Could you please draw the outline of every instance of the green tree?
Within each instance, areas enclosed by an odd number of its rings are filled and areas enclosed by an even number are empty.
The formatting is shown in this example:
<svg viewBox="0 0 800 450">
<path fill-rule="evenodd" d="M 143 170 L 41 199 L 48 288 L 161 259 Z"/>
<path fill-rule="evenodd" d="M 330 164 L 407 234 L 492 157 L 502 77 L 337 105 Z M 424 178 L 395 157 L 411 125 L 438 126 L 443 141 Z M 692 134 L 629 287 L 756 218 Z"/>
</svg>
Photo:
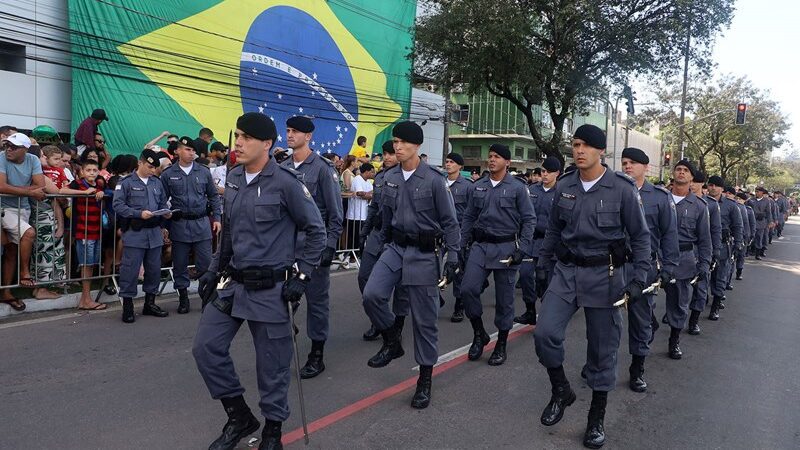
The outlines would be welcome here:
<svg viewBox="0 0 800 450">
<path fill-rule="evenodd" d="M 632 76 L 674 74 L 684 54 L 677 50 L 683 48 L 687 35 L 694 40 L 692 55 L 695 60 L 706 60 L 714 35 L 732 19 L 732 0 L 422 0 L 424 14 L 418 19 L 415 46 L 411 54 L 417 73 L 447 88 L 461 82 L 471 94 L 484 90 L 511 101 L 524 115 L 538 149 L 562 159 L 564 121 L 574 113 L 583 111 L 602 92 L 614 92 Z M 542 106 L 552 119 L 553 133 L 549 135 L 533 114 L 536 106 Z"/>
</svg>

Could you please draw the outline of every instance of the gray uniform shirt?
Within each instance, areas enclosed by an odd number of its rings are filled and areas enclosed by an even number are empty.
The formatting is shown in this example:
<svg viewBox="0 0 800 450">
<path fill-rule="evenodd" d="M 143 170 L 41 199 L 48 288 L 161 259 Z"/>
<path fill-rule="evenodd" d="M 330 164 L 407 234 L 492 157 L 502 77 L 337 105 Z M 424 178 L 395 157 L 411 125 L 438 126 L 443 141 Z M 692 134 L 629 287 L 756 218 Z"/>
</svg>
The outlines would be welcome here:
<svg viewBox="0 0 800 450">
<path fill-rule="evenodd" d="M 644 208 L 647 224 L 651 238 L 651 253 L 656 253 L 661 263 L 662 269 L 674 275 L 680 256 L 678 243 L 677 220 L 675 205 L 670 192 L 663 188 L 655 186 L 646 181 L 639 190 Z"/>
<path fill-rule="evenodd" d="M 325 224 L 327 233 L 326 244 L 327 248 L 336 248 L 342 231 L 343 212 L 341 193 L 338 182 L 338 176 L 332 162 L 312 152 L 296 169 L 292 157 L 283 162 L 282 166 L 296 170 L 300 173 L 299 178 L 305 185 L 311 194 Z"/>
<path fill-rule="evenodd" d="M 767 228 L 770 221 L 770 208 L 766 196 L 765 196 L 760 199 L 757 198 L 748 200 L 751 207 L 753 210 L 755 219 L 756 219 L 756 230 L 762 230 Z"/>
<path fill-rule="evenodd" d="M 743 241 L 746 245 L 750 241 L 751 237 L 751 227 L 749 223 L 748 210 L 746 206 L 737 202 L 737 208 L 739 209 L 740 215 L 742 219 L 742 235 Z"/>
<path fill-rule="evenodd" d="M 536 183 L 529 186 L 528 188 L 536 216 L 536 223 L 533 240 L 531 247 L 530 255 L 535 258 L 538 258 L 546 230 L 549 224 L 550 216 L 553 205 L 555 190 L 555 184 L 550 190 L 545 190 L 543 183 Z"/>
<path fill-rule="evenodd" d="M 740 245 L 742 241 L 743 223 L 741 215 L 737 206 L 736 202 L 722 195 L 719 202 L 722 234 L 733 238 L 734 247 Z"/>
<path fill-rule="evenodd" d="M 650 266 L 650 235 L 643 212 L 640 196 L 631 178 L 606 168 L 605 173 L 588 191 L 584 191 L 577 169 L 560 177 L 554 193 L 555 198 L 549 224 L 540 252 L 538 266 L 548 266 L 555 253 L 556 246 L 564 246 L 576 255 L 584 257 L 608 256 L 610 245 L 629 237 L 632 254 L 631 271 L 624 271 L 621 266 L 609 277 L 609 266 L 579 267 L 572 264 L 557 263 L 548 291 L 567 301 L 577 298 L 577 306 L 603 308 L 613 307 L 627 282 L 635 279 L 644 285 Z"/>
<path fill-rule="evenodd" d="M 527 257 L 532 245 L 533 235 L 537 220 L 527 187 L 513 176 L 508 174 L 494 187 L 489 177 L 474 182 L 472 196 L 464 214 L 462 228 L 461 245 L 466 246 L 471 243 L 476 229 L 494 236 L 517 236 L 517 244 L 513 241 L 495 244 L 484 243 L 475 245 L 485 245 L 486 259 L 482 265 L 488 269 L 507 269 L 508 265 L 498 262 L 508 257 L 515 249 L 517 245 Z"/>
<path fill-rule="evenodd" d="M 448 187 L 453 198 L 453 199 L 457 217 L 459 224 L 463 224 L 464 212 L 467 208 L 474 186 L 472 181 L 460 176 Z"/>
<path fill-rule="evenodd" d="M 149 177 L 146 185 L 135 171 L 128 176 L 122 179 L 116 186 L 113 198 L 113 207 L 117 216 L 124 219 L 141 219 L 142 211 L 147 210 L 152 212 L 166 208 L 167 198 L 164 188 L 160 179 L 155 176 Z M 124 246 L 135 248 L 154 248 L 163 246 L 164 242 L 161 226 L 149 228 L 143 228 L 137 231 L 130 228 L 122 234 L 122 241 Z M 161 221 L 161 218 L 153 218 L 152 221 Z"/>
<path fill-rule="evenodd" d="M 702 198 L 706 204 L 709 214 L 709 223 L 712 246 L 712 256 L 715 260 L 719 258 L 722 239 L 721 238 L 721 220 L 719 203 L 710 196 L 706 195 Z"/>
<path fill-rule="evenodd" d="M 691 191 L 685 198 L 676 204 L 676 211 L 678 222 L 678 236 L 680 244 L 694 244 L 694 249 L 680 251 L 680 260 L 675 275 L 679 279 L 690 279 L 701 272 L 709 272 L 713 251 L 711 232 L 709 223 L 710 217 L 708 205 L 705 200 L 697 197 Z"/>
<path fill-rule="evenodd" d="M 198 242 L 212 238 L 210 223 L 207 216 L 208 205 L 211 205 L 213 221 L 219 222 L 221 214 L 221 201 L 209 169 L 194 162 L 188 176 L 178 164 L 174 164 L 162 172 L 161 179 L 163 184 L 172 209 L 178 209 L 184 214 L 204 216 L 197 219 L 189 219 L 171 220 L 169 224 L 170 239 L 179 242 Z"/>
</svg>

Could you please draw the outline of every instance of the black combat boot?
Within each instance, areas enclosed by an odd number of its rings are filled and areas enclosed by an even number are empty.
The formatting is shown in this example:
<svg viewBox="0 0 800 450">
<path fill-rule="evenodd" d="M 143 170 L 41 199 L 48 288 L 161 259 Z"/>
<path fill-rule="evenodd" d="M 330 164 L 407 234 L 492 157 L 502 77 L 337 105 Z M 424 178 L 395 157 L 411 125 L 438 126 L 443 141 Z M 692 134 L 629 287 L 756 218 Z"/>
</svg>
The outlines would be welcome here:
<svg viewBox="0 0 800 450">
<path fill-rule="evenodd" d="M 431 397 L 432 371 L 434 366 L 425 365 L 420 367 L 420 374 L 418 379 L 415 393 L 412 399 L 411 406 L 416 409 L 424 409 L 428 407 L 430 403 Z"/>
<path fill-rule="evenodd" d="M 398 339 L 402 342 L 402 332 L 404 328 L 404 324 L 405 322 L 406 316 L 396 315 L 395 318 L 394 327 L 397 331 L 398 335 Z"/>
<path fill-rule="evenodd" d="M 394 325 L 385 330 L 381 330 L 380 332 L 383 338 L 383 345 L 379 350 L 368 362 L 368 366 L 375 368 L 383 367 L 389 364 L 392 360 L 400 357 L 404 355 L 404 351 L 401 344 L 400 335 L 400 331 Z"/>
<path fill-rule="evenodd" d="M 602 447 L 605 443 L 604 420 L 605 411 L 607 400 L 607 392 L 601 391 L 593 391 L 591 404 L 588 416 L 587 427 L 584 436 L 583 445 L 588 448 L 597 449 Z"/>
<path fill-rule="evenodd" d="M 282 431 L 281 433 L 282 422 L 266 419 L 263 431 L 262 429 L 262 438 L 259 446 L 259 450 L 282 450 L 283 448 L 281 441 Z"/>
<path fill-rule="evenodd" d="M 556 368 L 548 368 L 547 371 L 550 379 L 552 396 L 548 404 L 543 411 L 540 419 L 542 424 L 546 426 L 551 426 L 556 424 L 562 419 L 565 408 L 574 403 L 576 396 L 567 379 L 564 372 L 563 365 Z"/>
<path fill-rule="evenodd" d="M 122 301 L 123 308 L 122 311 L 122 321 L 126 323 L 131 323 L 135 322 L 135 315 L 133 306 L 133 302 L 132 298 L 123 298 Z"/>
<path fill-rule="evenodd" d="M 644 368 L 645 356 L 633 355 L 631 364 L 629 370 L 630 377 L 629 386 L 632 391 L 642 393 L 647 390 L 647 384 L 643 378 Z"/>
<path fill-rule="evenodd" d="M 681 329 L 679 328 L 671 328 L 669 340 L 669 357 L 672 359 L 678 360 L 682 358 L 682 352 L 679 346 L 679 337 Z"/>
<path fill-rule="evenodd" d="M 724 303 L 727 299 L 727 297 L 723 294 L 724 295 L 720 296 L 719 301 L 718 308 L 721 310 L 726 308 L 725 303 Z"/>
<path fill-rule="evenodd" d="M 233 450 L 241 439 L 257 431 L 261 424 L 252 413 L 241 395 L 234 397 L 220 399 L 228 416 L 228 420 L 223 428 L 222 433 L 210 446 L 208 450 Z"/>
<path fill-rule="evenodd" d="M 145 294 L 145 300 L 142 312 L 142 315 L 148 315 L 156 317 L 164 317 L 168 316 L 168 312 L 163 310 L 157 305 L 155 303 L 155 294 Z"/>
<path fill-rule="evenodd" d="M 716 296 L 714 296 L 710 311 L 708 318 L 708 320 L 715 321 L 719 320 L 719 311 L 720 307 L 719 306 L 720 298 Z"/>
<path fill-rule="evenodd" d="M 474 334 L 473 342 L 468 351 L 468 360 L 473 361 L 477 360 L 481 357 L 484 348 L 490 341 L 490 336 L 486 333 L 481 317 L 470 319 Z"/>
<path fill-rule="evenodd" d="M 531 325 L 536 325 L 536 318 L 537 320 L 535 302 L 533 303 L 525 303 L 526 311 L 519 316 L 518 316 L 513 319 L 514 323 L 526 324 Z"/>
<path fill-rule="evenodd" d="M 701 312 L 699 311 L 692 310 L 690 316 L 688 324 L 688 334 L 693 335 L 699 335 L 701 331 L 698 323 Z"/>
<path fill-rule="evenodd" d="M 736 274 L 735 279 L 737 280 L 741 280 L 743 279 L 742 276 L 743 269 L 736 268 Z"/>
<path fill-rule="evenodd" d="M 454 323 L 461 323 L 464 319 L 464 308 L 462 300 L 460 298 L 456 298 L 455 301 L 454 310 L 452 315 L 450 321 Z"/>
<path fill-rule="evenodd" d="M 498 333 L 498 338 L 494 349 L 487 363 L 492 366 L 498 366 L 503 364 L 506 360 L 507 356 L 506 349 L 509 330 L 500 330 Z"/>
<path fill-rule="evenodd" d="M 373 326 L 375 325 L 371 325 L 369 329 L 369 330 L 363 333 L 362 338 L 366 341 L 374 341 L 380 338 L 380 332 Z"/>
<path fill-rule="evenodd" d="M 177 310 L 177 314 L 187 314 L 190 310 L 188 293 L 186 288 L 182 289 L 178 289 L 179 295 L 179 304 Z"/>
<path fill-rule="evenodd" d="M 325 370 L 325 366 L 323 360 L 324 345 L 325 341 L 312 340 L 312 345 L 311 352 L 309 353 L 307 361 L 300 371 L 300 377 L 303 379 L 307 379 L 315 377 L 320 374 Z"/>
</svg>

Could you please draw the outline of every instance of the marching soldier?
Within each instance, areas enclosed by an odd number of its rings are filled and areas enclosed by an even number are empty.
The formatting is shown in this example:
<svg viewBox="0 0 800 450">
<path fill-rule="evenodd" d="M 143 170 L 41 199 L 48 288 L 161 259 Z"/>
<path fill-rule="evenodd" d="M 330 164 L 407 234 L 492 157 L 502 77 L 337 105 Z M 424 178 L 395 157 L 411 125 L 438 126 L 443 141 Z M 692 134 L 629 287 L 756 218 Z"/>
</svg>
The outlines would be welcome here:
<svg viewBox="0 0 800 450">
<path fill-rule="evenodd" d="M 447 173 L 447 184 L 453 199 L 456 211 L 457 219 L 463 231 L 463 221 L 464 213 L 471 197 L 473 186 L 473 182 L 461 176 L 461 170 L 464 165 L 463 157 L 459 154 L 455 153 L 451 153 L 446 156 L 445 163 L 445 169 Z M 450 320 L 455 323 L 462 322 L 464 317 L 464 305 L 462 300 L 461 285 L 463 277 L 463 273 L 453 280 L 453 294 L 455 299 L 454 310 Z M 464 264 L 465 260 L 459 263 Z"/>
<path fill-rule="evenodd" d="M 755 259 L 759 260 L 765 256 L 765 251 L 767 244 L 769 229 L 769 225 L 771 221 L 771 212 L 768 200 L 766 196 L 767 190 L 761 186 L 755 188 L 755 199 L 751 198 L 749 204 L 753 210 L 756 221 L 755 248 Z"/>
<path fill-rule="evenodd" d="M 162 248 L 168 233 L 163 227 L 163 219 L 170 219 L 171 213 L 161 217 L 154 216 L 154 212 L 165 209 L 167 204 L 167 197 L 161 181 L 155 174 L 160 164 L 159 155 L 151 149 L 146 149 L 141 154 L 136 171 L 124 178 L 116 185 L 113 206 L 123 231 L 122 240 L 124 248 L 120 270 L 120 295 L 123 304 L 122 321 L 126 323 L 134 323 L 133 297 L 138 293 L 137 284 L 140 266 L 144 263 L 144 279 L 143 288 L 145 299 L 142 314 L 157 317 L 166 317 L 168 313 L 155 304 L 160 275 Z"/>
<path fill-rule="evenodd" d="M 749 240 L 746 242 L 747 246 L 744 253 L 744 257 L 750 256 L 755 254 L 754 247 L 754 243 L 756 236 L 756 220 L 755 215 L 750 203 L 750 197 L 748 193 L 744 192 L 737 193 L 738 201 L 742 203 L 746 210 L 747 218 L 750 230 L 749 233 Z M 737 280 L 741 280 L 741 272 L 737 271 Z M 739 267 L 739 263 L 737 260 L 737 268 Z M 743 269 L 744 260 L 741 263 Z"/>
<path fill-rule="evenodd" d="M 781 237 L 783 229 L 785 225 L 785 221 L 787 220 L 789 211 L 789 204 L 787 199 L 781 191 L 775 191 L 774 193 L 778 214 L 778 219 L 776 227 L 776 233 L 777 237 Z"/>
<path fill-rule="evenodd" d="M 231 343 L 244 321 L 248 323 L 256 353 L 258 386 L 261 396 L 259 407 L 266 420 L 259 449 L 281 449 L 281 425 L 289 416 L 287 395 L 290 381 L 290 364 L 293 353 L 289 304 L 300 300 L 326 246 L 325 226 L 310 193 L 300 180 L 298 172 L 281 166 L 268 155 L 277 135 L 275 125 L 268 117 L 258 113 L 247 113 L 237 119 L 235 135 L 235 150 L 239 164 L 228 172 L 224 196 L 223 229 L 219 251 L 214 255 L 209 271 L 201 276 L 199 292 L 205 304 L 193 345 L 193 357 L 213 399 L 220 399 L 229 418 L 222 433 L 210 446 L 211 450 L 234 449 L 239 440 L 257 430 L 260 425 L 243 398 L 244 390 L 235 371 L 229 351 Z M 225 277 L 215 295 L 218 272 Z"/>
<path fill-rule="evenodd" d="M 671 193 L 662 187 L 653 185 L 645 180 L 645 175 L 648 169 L 649 159 L 645 152 L 637 148 L 627 148 L 622 151 L 621 162 L 623 171 L 635 180 L 644 208 L 645 216 L 650 234 L 651 267 L 645 283 L 646 287 L 660 278 L 662 288 L 670 286 L 676 272 L 680 255 L 675 205 Z M 645 357 L 650 353 L 650 344 L 653 339 L 652 321 L 655 305 L 655 293 L 644 294 L 642 299 L 634 300 L 628 304 L 628 323 L 629 351 L 633 358 L 629 370 L 630 377 L 629 386 L 634 392 L 646 392 L 647 384 L 643 378 Z M 686 291 L 688 305 L 688 287 Z M 626 270 L 631 267 L 628 263 Z"/>
<path fill-rule="evenodd" d="M 362 225 L 360 232 L 363 250 L 358 275 L 359 290 L 363 294 L 364 288 L 381 253 L 384 245 L 380 231 L 382 227 L 381 205 L 381 193 L 385 183 L 384 178 L 389 169 L 398 165 L 393 143 L 390 139 L 382 144 L 383 169 L 375 176 L 371 201 L 368 206 L 367 218 Z M 397 285 L 393 295 L 393 311 L 395 315 L 395 328 L 401 332 L 404 326 L 405 319 L 410 312 L 407 293 L 403 286 Z M 372 324 L 368 331 L 363 334 L 363 339 L 367 341 L 374 341 L 382 336 Z"/>
<path fill-rule="evenodd" d="M 734 252 L 742 246 L 742 219 L 739 210 L 734 201 L 722 195 L 724 188 L 724 180 L 718 176 L 711 176 L 708 181 L 709 196 L 713 198 L 719 205 L 720 209 L 721 229 L 721 246 L 716 268 L 712 273 L 711 282 L 711 291 L 714 296 L 708 320 L 719 320 L 719 309 L 724 309 L 725 294 L 728 272 L 733 261 Z"/>
<path fill-rule="evenodd" d="M 698 335 L 701 331 L 699 327 L 699 318 L 707 305 L 711 275 L 711 269 L 717 265 L 717 261 L 719 257 L 721 245 L 721 234 L 720 211 L 719 204 L 711 197 L 705 194 L 706 184 L 705 186 L 706 177 L 702 172 L 696 171 L 692 185 L 693 192 L 697 197 L 706 202 L 707 209 L 709 214 L 709 224 L 712 249 L 711 262 L 710 266 L 707 266 L 708 272 L 698 277 L 694 285 L 690 307 L 691 312 L 689 320 L 688 334 L 693 335 Z M 690 163 L 691 170 L 696 170 Z M 665 316 L 664 323 L 668 323 Z"/>
<path fill-rule="evenodd" d="M 537 271 L 554 271 L 543 301 L 534 335 L 536 350 L 540 363 L 546 367 L 552 386 L 552 396 L 541 417 L 542 425 L 553 426 L 561 420 L 565 408 L 576 400 L 576 395 L 570 386 L 563 369 L 565 332 L 570 319 L 581 306 L 584 310 L 587 332 L 587 382 L 593 391 L 583 445 L 597 449 L 605 443 L 604 418 L 608 392 L 614 389 L 616 382 L 616 356 L 621 336 L 621 310 L 613 305 L 621 297 L 637 298 L 641 295 L 650 265 L 650 238 L 638 193 L 631 179 L 623 174 L 613 172 L 599 162 L 606 148 L 606 136 L 600 128 L 589 124 L 578 127 L 573 138 L 573 155 L 577 170 L 561 176 L 555 190 L 555 201 L 537 265 Z M 630 242 L 632 270 L 623 272 L 622 267 L 626 259 L 626 236 Z M 557 256 L 558 262 L 552 267 L 552 256 Z"/>
<path fill-rule="evenodd" d="M 535 276 L 535 269 L 538 256 L 549 221 L 550 211 L 552 210 L 556 183 L 561 171 L 561 162 L 551 155 L 544 160 L 540 169 L 541 182 L 529 185 L 529 191 L 537 220 L 530 252 L 533 262 L 524 261 L 520 266 L 520 282 L 522 290 L 522 296 L 526 311 L 513 319 L 515 323 L 535 325 L 537 320 L 536 308 L 535 303 L 537 298 L 541 298 L 546 290 L 547 280 L 536 281 Z"/>
<path fill-rule="evenodd" d="M 712 258 L 713 248 L 709 223 L 710 216 L 706 201 L 695 195 L 691 188 L 691 184 L 696 175 L 696 170 L 688 160 L 680 160 L 673 169 L 673 183 L 671 192 L 676 208 L 680 257 L 675 274 L 675 283 L 666 286 L 666 315 L 670 330 L 668 354 L 671 359 L 682 359 L 682 351 L 679 346 L 681 331 L 685 325 L 692 295 L 692 280 L 696 283 L 708 276 Z M 691 333 L 697 323 L 701 310 L 692 309 L 689 328 Z"/>
<path fill-rule="evenodd" d="M 172 207 L 175 211 L 169 225 L 173 259 L 174 286 L 179 294 L 179 305 L 177 310 L 179 314 L 189 313 L 189 299 L 187 289 L 189 285 L 188 267 L 189 263 L 189 253 L 193 251 L 195 256 L 195 267 L 198 274 L 206 273 L 212 257 L 212 232 L 217 235 L 221 230 L 220 217 L 221 213 L 220 198 L 209 169 L 199 164 L 194 164 L 195 152 L 192 139 L 185 136 L 178 141 L 176 152 L 179 161 L 162 172 L 161 179 Z M 209 222 L 209 206 L 210 204 L 213 224 Z"/>
<path fill-rule="evenodd" d="M 778 220 L 778 208 L 776 203 L 772 196 L 767 191 L 767 200 L 769 204 L 770 210 L 770 223 L 768 227 L 768 244 L 772 245 L 772 240 L 776 233 L 777 224 Z"/>
<path fill-rule="evenodd" d="M 461 247 L 468 250 L 469 256 L 465 263 L 464 275 L 461 288 L 466 314 L 473 328 L 474 338 L 468 353 L 468 359 L 472 361 L 479 359 L 490 339 L 484 328 L 482 317 L 483 312 L 480 297 L 484 281 L 493 272 L 495 284 L 495 324 L 498 329 L 498 339 L 494 350 L 488 361 L 489 365 L 502 365 L 506 359 L 506 346 L 508 334 L 513 325 L 514 309 L 514 288 L 518 268 L 524 258 L 530 258 L 536 218 L 526 185 L 508 173 L 508 167 L 512 156 L 508 147 L 500 144 L 494 144 L 489 148 L 488 159 L 489 176 L 474 183 L 472 196 L 464 213 L 461 241 Z"/>
<path fill-rule="evenodd" d="M 311 351 L 305 364 L 300 373 L 303 379 L 314 378 L 325 370 L 323 359 L 324 346 L 328 337 L 330 308 L 329 309 L 330 268 L 342 230 L 342 203 L 337 173 L 331 161 L 314 153 L 309 146 L 313 136 L 314 124 L 309 118 L 302 116 L 293 116 L 286 121 L 286 129 L 287 146 L 293 150 L 291 157 L 281 164 L 285 167 L 292 168 L 300 173 L 299 177 L 311 194 L 326 225 L 327 237 L 325 248 L 322 253 L 320 264 L 310 276 L 310 281 L 305 294 L 307 302 L 307 333 L 312 342 Z"/>
<path fill-rule="evenodd" d="M 369 367 L 383 367 L 404 354 L 400 339 L 400 333 L 395 326 L 395 315 L 388 306 L 389 297 L 396 286 L 401 285 L 407 290 L 413 319 L 415 358 L 421 368 L 411 406 L 418 409 L 426 408 L 430 404 L 433 366 L 438 360 L 437 331 L 437 317 L 439 306 L 439 258 L 437 254 L 442 239 L 447 253 L 443 276 L 448 280 L 454 280 L 458 271 L 459 227 L 452 198 L 448 192 L 443 173 L 423 162 L 417 153 L 423 141 L 423 129 L 414 122 L 407 121 L 396 124 L 392 131 L 398 166 L 387 171 L 381 196 L 382 207 L 382 239 L 387 243 L 364 289 L 363 304 L 365 311 L 384 339 L 382 347 L 368 362 Z"/>
<path fill-rule="evenodd" d="M 742 234 L 743 238 L 742 243 L 736 250 L 734 254 L 735 258 L 728 273 L 727 282 L 727 289 L 732 289 L 731 285 L 734 271 L 735 268 L 736 280 L 741 280 L 742 271 L 744 267 L 744 261 L 746 252 L 750 242 L 752 229 L 749 220 L 747 207 L 744 204 L 744 200 L 738 197 L 734 187 L 728 186 L 724 190 L 724 195 L 736 203 L 741 216 L 743 225 Z"/>
</svg>

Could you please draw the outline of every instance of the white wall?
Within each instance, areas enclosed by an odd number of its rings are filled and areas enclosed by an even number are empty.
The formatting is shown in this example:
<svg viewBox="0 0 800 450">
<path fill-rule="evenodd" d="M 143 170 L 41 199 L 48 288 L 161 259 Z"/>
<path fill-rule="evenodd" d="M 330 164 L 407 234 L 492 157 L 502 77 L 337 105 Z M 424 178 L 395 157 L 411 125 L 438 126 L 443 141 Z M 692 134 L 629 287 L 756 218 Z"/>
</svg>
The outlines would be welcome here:
<svg viewBox="0 0 800 450">
<path fill-rule="evenodd" d="M 445 98 L 440 95 L 413 87 L 410 114 L 410 119 L 420 124 L 424 121 L 428 121 L 422 126 L 424 134 L 424 141 L 418 152 L 428 154 L 428 164 L 438 166 L 443 165 L 444 124 L 442 120 L 445 110 Z"/>
<path fill-rule="evenodd" d="M 628 143 L 628 147 L 634 147 L 643 150 L 648 156 L 650 160 L 649 169 L 646 175 L 658 177 L 663 164 L 661 152 L 662 144 L 660 140 L 635 130 L 631 129 L 629 133 Z M 615 137 L 614 128 L 610 120 L 608 126 L 608 134 L 606 154 L 606 164 L 610 167 L 617 171 L 622 171 L 621 164 L 621 155 L 622 151 L 625 147 L 625 128 L 620 122 L 617 127 L 616 138 L 616 154 L 614 154 Z"/>
<path fill-rule="evenodd" d="M 71 105 L 71 71 L 69 67 L 27 59 L 25 74 L 5 71 L 0 71 L 0 85 L 2 89 L 0 100 L 0 125 L 11 125 L 25 129 L 31 129 L 39 125 L 52 125 L 58 132 L 70 133 Z M 3 2 L 3 12 L 20 16 L 66 28 L 68 21 L 66 0 L 12 0 Z M 0 17 L 0 23 L 3 27 L 20 30 L 14 33 L 3 32 L 0 36 L 0 41 L 15 42 L 12 39 L 54 47 L 69 48 L 44 37 L 65 41 L 69 40 L 68 34 L 20 20 L 13 21 Z M 43 49 L 32 44 L 27 44 L 26 49 L 27 56 L 42 58 L 52 61 L 69 62 L 69 55 L 63 52 Z"/>
</svg>

